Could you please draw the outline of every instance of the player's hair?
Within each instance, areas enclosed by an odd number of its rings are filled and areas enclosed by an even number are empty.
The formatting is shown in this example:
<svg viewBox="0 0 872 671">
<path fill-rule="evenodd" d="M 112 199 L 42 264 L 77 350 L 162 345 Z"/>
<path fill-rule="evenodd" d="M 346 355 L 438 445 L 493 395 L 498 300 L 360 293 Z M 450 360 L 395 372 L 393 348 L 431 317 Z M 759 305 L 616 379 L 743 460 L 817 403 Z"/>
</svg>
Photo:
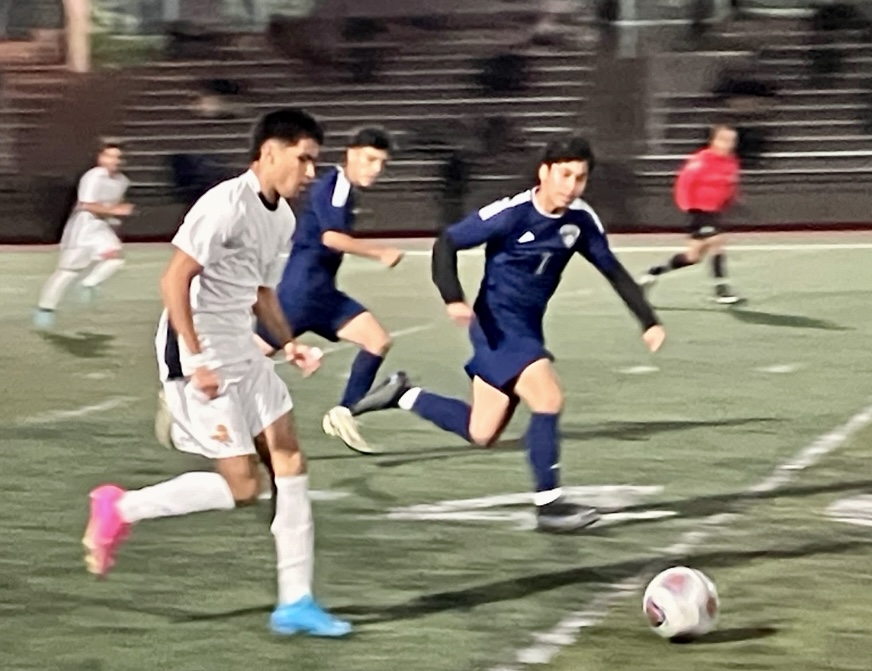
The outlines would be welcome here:
<svg viewBox="0 0 872 671">
<path fill-rule="evenodd" d="M 305 138 L 313 140 L 319 144 L 323 144 L 324 136 L 323 130 L 319 123 L 309 114 L 301 109 L 293 108 L 283 108 L 268 113 L 262 116 L 253 128 L 250 155 L 250 160 L 255 161 L 260 158 L 262 146 L 268 140 L 278 140 L 289 145 L 295 144 Z"/>
<path fill-rule="evenodd" d="M 736 128 L 732 125 L 727 123 L 716 123 L 711 126 L 709 132 L 709 142 L 713 141 L 717 134 L 723 130 L 731 131 L 735 132 Z"/>
<path fill-rule="evenodd" d="M 98 153 L 101 153 L 107 150 L 112 149 L 124 150 L 124 144 L 121 139 L 113 137 L 100 137 Z"/>
<path fill-rule="evenodd" d="M 366 127 L 354 130 L 349 139 L 347 148 L 354 148 L 371 147 L 375 149 L 390 152 L 395 148 L 391 134 L 386 129 L 379 127 Z"/>
<path fill-rule="evenodd" d="M 585 161 L 588 165 L 588 172 L 592 173 L 595 163 L 595 158 L 593 150 L 588 140 L 582 136 L 572 135 L 554 139 L 547 144 L 538 164 L 550 166 L 556 163 L 575 161 Z"/>
</svg>

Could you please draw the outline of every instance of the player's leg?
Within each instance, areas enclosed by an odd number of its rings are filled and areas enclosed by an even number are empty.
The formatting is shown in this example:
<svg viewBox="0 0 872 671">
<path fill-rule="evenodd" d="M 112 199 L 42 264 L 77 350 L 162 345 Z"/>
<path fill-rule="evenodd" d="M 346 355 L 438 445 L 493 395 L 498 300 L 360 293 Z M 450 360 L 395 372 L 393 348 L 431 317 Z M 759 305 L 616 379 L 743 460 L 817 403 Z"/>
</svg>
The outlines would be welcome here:
<svg viewBox="0 0 872 671">
<path fill-rule="evenodd" d="M 550 360 L 542 358 L 526 367 L 515 384 L 515 391 L 528 407 L 532 414 L 525 438 L 526 445 L 535 483 L 534 502 L 537 508 L 538 526 L 542 531 L 561 532 L 572 531 L 588 526 L 600 518 L 595 508 L 574 504 L 565 500 L 560 486 L 560 451 L 559 418 L 563 407 L 564 395 L 557 375 Z"/>
<path fill-rule="evenodd" d="M 692 235 L 687 244 L 685 250 L 676 254 L 671 257 L 664 263 L 650 267 L 646 274 L 641 277 L 639 281 L 640 286 L 647 291 L 651 290 L 662 275 L 675 270 L 692 266 L 700 262 L 705 255 L 706 251 L 706 241 Z"/>
<path fill-rule="evenodd" d="M 166 399 L 174 420 L 174 442 L 178 449 L 209 458 L 216 463 L 218 472 L 189 472 L 172 479 L 139 490 L 127 491 L 115 485 L 103 485 L 91 491 L 91 512 L 83 543 L 86 548 L 88 569 L 98 575 L 105 575 L 114 564 L 114 556 L 120 544 L 127 536 L 132 525 L 146 519 L 183 515 L 208 510 L 231 509 L 237 505 L 254 502 L 259 492 L 257 465 L 254 444 L 242 409 L 238 391 L 231 385 L 217 398 L 205 401 L 189 383 L 178 387 L 165 385 Z"/>
<path fill-rule="evenodd" d="M 337 335 L 340 340 L 356 344 L 360 350 L 352 364 L 348 380 L 339 405 L 349 408 L 359 401 L 371 388 L 385 357 L 392 345 L 391 336 L 371 312 L 365 311 L 353 317 L 337 330 Z"/>
<path fill-rule="evenodd" d="M 391 345 L 391 337 L 375 317 L 357 302 L 341 294 L 334 303 L 334 315 L 332 321 L 339 326 L 335 331 L 335 338 L 358 345 L 359 350 L 352 364 L 348 379 L 340 403 L 325 414 L 322 424 L 326 434 L 339 437 L 349 448 L 362 453 L 373 453 L 361 434 L 350 409 L 369 391 Z M 333 336 L 332 325 L 325 335 Z"/>
<path fill-rule="evenodd" d="M 726 249 L 726 236 L 720 233 L 707 240 L 707 250 L 711 258 L 712 264 L 712 272 L 715 284 L 715 300 L 719 303 L 728 305 L 738 303 L 742 301 L 741 297 L 736 294 L 732 289 L 727 278 Z"/>
<path fill-rule="evenodd" d="M 47 280 L 42 288 L 34 317 L 34 326 L 40 330 L 48 330 L 54 327 L 55 313 L 64 295 L 82 271 L 90 265 L 92 256 L 92 251 L 90 247 L 81 243 L 83 234 L 84 222 L 77 220 L 73 220 L 68 225 L 61 242 L 60 256 L 56 270 Z"/>
<path fill-rule="evenodd" d="M 96 251 L 96 264 L 88 275 L 83 279 L 81 284 L 85 300 L 90 301 L 95 297 L 97 288 L 118 271 L 126 263 L 122 257 L 122 246 L 120 240 L 109 224 L 105 222 L 99 222 L 91 234 L 93 247 Z"/>
<path fill-rule="evenodd" d="M 489 384 L 477 376 L 472 379 L 472 404 L 459 399 L 440 395 L 412 385 L 405 373 L 400 372 L 392 375 L 363 398 L 353 409 L 356 414 L 398 408 L 412 412 L 448 432 L 453 433 L 465 441 L 481 446 L 490 446 L 498 439 L 515 409 L 514 399 L 501 390 Z"/>
<path fill-rule="evenodd" d="M 319 607 L 312 597 L 312 581 L 314 566 L 314 531 L 305 460 L 299 446 L 291 412 L 292 404 L 287 388 L 267 361 L 263 360 L 255 364 L 246 393 L 249 425 L 257 429 L 262 426 L 255 440 L 256 444 L 265 446 L 273 478 L 274 496 L 274 513 L 271 528 L 276 544 L 278 593 L 277 606 L 271 617 L 270 624 L 275 633 L 288 634 L 302 632 L 320 636 L 342 636 L 350 632 L 351 627 L 345 622 L 333 617 Z"/>
</svg>

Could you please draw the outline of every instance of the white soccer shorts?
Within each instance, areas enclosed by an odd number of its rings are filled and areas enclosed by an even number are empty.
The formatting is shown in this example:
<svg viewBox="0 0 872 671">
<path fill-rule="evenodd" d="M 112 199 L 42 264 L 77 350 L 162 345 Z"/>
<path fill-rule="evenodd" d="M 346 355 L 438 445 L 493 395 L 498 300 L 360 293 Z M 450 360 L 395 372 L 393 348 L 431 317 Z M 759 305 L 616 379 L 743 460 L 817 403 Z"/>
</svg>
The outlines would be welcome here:
<svg viewBox="0 0 872 671">
<path fill-rule="evenodd" d="M 272 361 L 264 356 L 253 360 L 224 367 L 216 371 L 221 381 L 218 398 L 208 400 L 188 380 L 173 380 L 163 383 L 167 406 L 173 418 L 172 436 L 175 447 L 181 451 L 203 456 L 210 459 L 220 459 L 257 453 L 252 439 L 294 407 L 287 386 L 275 372 Z"/>
<path fill-rule="evenodd" d="M 108 254 L 122 250 L 122 243 L 110 224 L 104 220 L 83 212 L 79 212 L 70 220 L 65 228 L 61 242 L 59 267 L 66 270 L 82 270 L 93 262 L 102 259 Z"/>
</svg>

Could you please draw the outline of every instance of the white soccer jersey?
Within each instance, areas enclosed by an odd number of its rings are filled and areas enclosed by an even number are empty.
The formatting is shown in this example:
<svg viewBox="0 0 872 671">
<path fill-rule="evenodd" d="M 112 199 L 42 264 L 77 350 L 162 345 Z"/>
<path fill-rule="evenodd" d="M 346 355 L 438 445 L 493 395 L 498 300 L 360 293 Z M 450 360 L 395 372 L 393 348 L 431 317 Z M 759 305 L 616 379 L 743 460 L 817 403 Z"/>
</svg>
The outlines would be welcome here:
<svg viewBox="0 0 872 671">
<path fill-rule="evenodd" d="M 107 169 L 102 167 L 94 167 L 85 173 L 79 182 L 77 200 L 81 203 L 97 203 L 110 206 L 116 205 L 121 203 L 129 186 L 129 180 L 123 173 L 118 173 L 111 175 Z M 105 220 L 114 225 L 120 224 L 118 219 L 108 218 Z M 81 211 L 76 211 L 91 218 L 95 216 Z"/>
<path fill-rule="evenodd" d="M 282 198 L 273 210 L 261 199 L 259 182 L 252 171 L 219 184 L 201 197 L 190 210 L 172 241 L 173 245 L 193 258 L 204 268 L 193 281 L 190 292 L 194 323 L 207 365 L 212 369 L 263 357 L 252 336 L 252 309 L 260 286 L 275 287 L 280 279 L 296 223 L 295 217 L 288 203 Z M 176 345 L 174 334 L 169 332 L 167 314 L 165 310 L 160 321 L 156 341 L 161 380 L 178 375 L 177 365 L 186 376 L 191 374 L 190 355 L 180 337 Z"/>
</svg>

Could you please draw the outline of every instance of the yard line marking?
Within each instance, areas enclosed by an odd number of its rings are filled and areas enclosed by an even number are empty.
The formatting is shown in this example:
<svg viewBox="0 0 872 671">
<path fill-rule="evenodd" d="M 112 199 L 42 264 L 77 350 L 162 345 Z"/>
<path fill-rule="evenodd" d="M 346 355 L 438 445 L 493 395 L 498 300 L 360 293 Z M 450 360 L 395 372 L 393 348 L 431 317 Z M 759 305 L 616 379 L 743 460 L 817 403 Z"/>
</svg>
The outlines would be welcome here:
<svg viewBox="0 0 872 671">
<path fill-rule="evenodd" d="M 799 251 L 803 250 L 814 251 L 863 250 L 872 250 L 872 243 L 793 243 L 775 244 L 731 244 L 727 249 L 738 251 Z M 686 245 L 676 244 L 676 245 L 626 246 L 616 245 L 611 248 L 616 253 L 674 252 L 686 250 Z M 404 253 L 412 257 L 429 257 L 431 254 L 430 250 L 409 250 Z M 481 249 L 461 250 L 459 256 L 482 256 L 485 252 Z"/>
<path fill-rule="evenodd" d="M 548 631 L 533 633 L 533 644 L 515 651 L 515 661 L 506 665 L 494 667 L 491 671 L 521 671 L 524 667 L 535 664 L 547 664 L 553 661 L 563 648 L 575 643 L 584 629 L 592 628 L 604 620 L 612 606 L 628 596 L 637 594 L 659 561 L 655 561 L 646 569 L 636 575 L 610 585 L 595 597 L 584 609 L 570 613 Z M 771 492 L 793 480 L 799 472 L 808 469 L 842 446 L 855 434 L 872 423 L 872 403 L 854 415 L 845 423 L 818 437 L 787 461 L 777 465 L 770 475 L 746 490 L 746 494 Z M 682 534 L 676 542 L 665 548 L 660 549 L 661 560 L 685 555 L 705 542 L 739 517 L 739 513 L 718 513 L 703 519 L 700 524 Z M 747 508 L 755 501 L 751 497 L 740 507 Z"/>
<path fill-rule="evenodd" d="M 801 368 L 801 364 L 791 363 L 787 364 L 780 364 L 758 367 L 754 369 L 757 372 L 777 374 L 786 374 L 794 372 Z"/>
<path fill-rule="evenodd" d="M 397 338 L 432 329 L 436 325 L 432 323 L 422 324 L 390 332 L 391 338 Z M 348 342 L 341 342 L 321 349 L 323 355 L 333 354 L 347 349 L 357 347 L 356 344 Z M 285 363 L 284 359 L 278 358 L 273 358 L 273 364 L 277 365 Z"/>
<path fill-rule="evenodd" d="M 139 400 L 135 397 L 123 396 L 114 396 L 99 403 L 82 406 L 78 408 L 67 410 L 54 410 L 30 416 L 19 420 L 16 424 L 23 426 L 28 426 L 57 423 L 69 419 L 73 419 L 103 412 L 127 405 Z"/>
</svg>

